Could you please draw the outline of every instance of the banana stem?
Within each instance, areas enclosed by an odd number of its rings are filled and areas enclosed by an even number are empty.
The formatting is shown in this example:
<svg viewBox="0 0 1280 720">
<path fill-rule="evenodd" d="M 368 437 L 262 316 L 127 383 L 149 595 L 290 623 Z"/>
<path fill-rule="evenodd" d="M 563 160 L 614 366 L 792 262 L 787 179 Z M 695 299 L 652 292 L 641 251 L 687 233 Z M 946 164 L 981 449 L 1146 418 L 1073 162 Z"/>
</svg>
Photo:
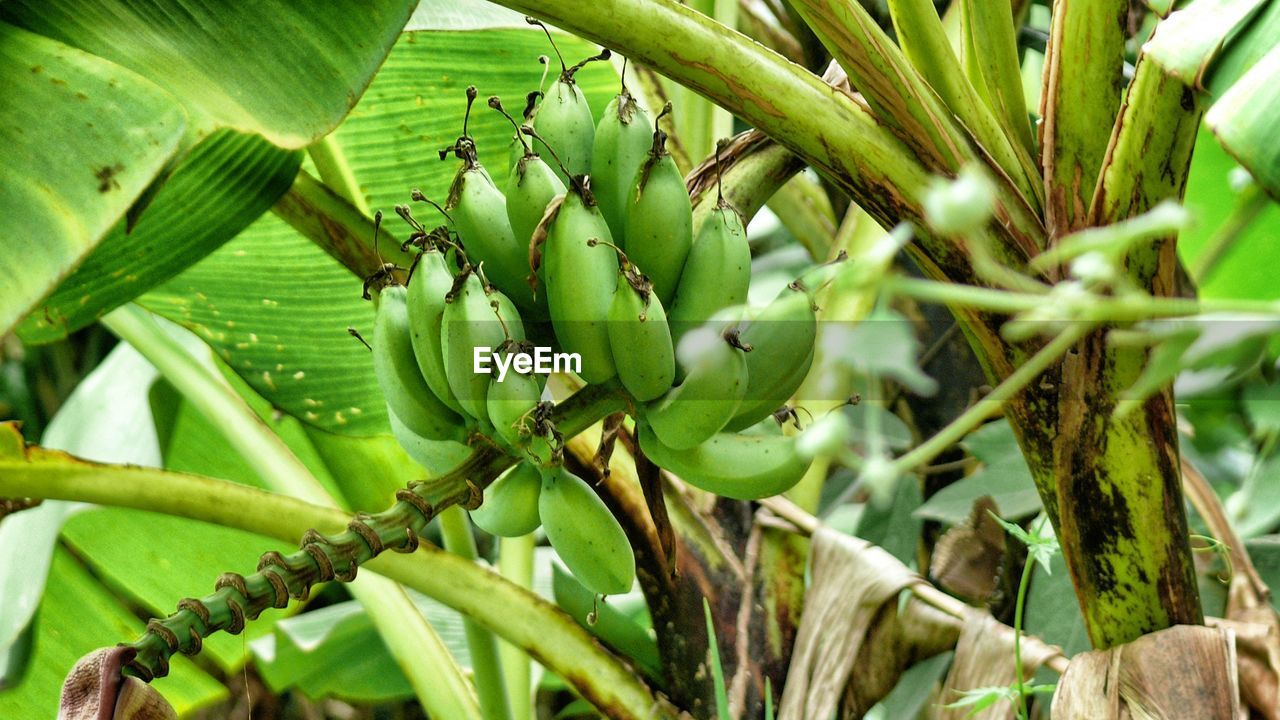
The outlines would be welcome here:
<svg viewBox="0 0 1280 720">
<path fill-rule="evenodd" d="M 307 148 L 309 154 L 322 181 L 365 215 L 370 215 L 370 208 L 359 189 L 359 185 L 351 168 L 334 135 L 330 133 Z"/>
<path fill-rule="evenodd" d="M 506 641 L 499 641 L 499 657 L 502 665 L 508 700 L 513 720 L 534 720 L 534 710 L 532 701 L 531 660 L 526 652 Z M 531 591 L 533 582 L 535 539 L 533 533 L 520 537 L 499 539 L 498 565 L 500 574 L 510 582 Z"/>
<path fill-rule="evenodd" d="M 231 572 L 219 577 L 215 592 L 202 599 L 183 601 L 178 612 L 149 624 L 147 632 L 132 644 L 137 653 L 127 670 L 146 680 L 167 674 L 170 657 L 176 652 L 198 653 L 203 638 L 222 630 L 239 633 L 246 621 L 255 619 L 268 607 L 286 607 L 290 598 L 305 599 L 314 583 L 334 580 L 353 581 L 359 566 L 388 549 L 412 551 L 429 522 L 444 508 L 474 502 L 475 496 L 517 460 L 488 445 L 480 446 L 452 472 L 398 491 L 396 504 L 378 514 L 355 516 L 344 531 L 328 535 L 310 531 L 303 535 L 301 550 L 286 556 L 276 552 L 265 553 L 256 572 L 247 578 Z M 201 382 L 199 365 L 178 344 L 133 307 L 110 314 L 107 325 L 150 353 L 148 358 L 194 402 L 230 405 L 233 390 L 220 391 L 210 377 Z M 609 414 L 625 409 L 627 401 L 615 383 L 589 386 L 558 405 L 551 418 L 565 437 L 572 437 Z M 262 424 L 255 414 L 230 415 L 218 410 L 215 423 L 220 428 L 228 417 L 239 417 L 226 432 L 257 444 L 245 447 L 266 447 L 262 455 L 244 450 L 245 456 L 263 464 L 260 473 L 269 468 L 282 472 L 282 477 L 272 476 L 278 487 L 308 498 L 313 490 L 270 446 L 280 440 L 264 427 L 262 436 L 251 435 L 244 427 Z M 200 499 L 194 504 L 227 502 L 217 498 Z M 169 484 L 160 495 L 181 492 Z M 274 536 L 272 530 L 256 530 Z"/>
<path fill-rule="evenodd" d="M 204 367 L 139 307 L 128 304 L 105 317 L 102 322 L 121 339 L 131 344 L 159 369 L 162 375 L 217 428 L 273 491 L 292 495 L 335 508 L 338 503 L 293 453 L 228 384 L 219 380 L 212 369 Z M 453 658 L 437 634 L 398 584 L 374 576 L 351 584 L 352 594 L 360 601 L 425 708 L 435 715 L 479 720 L 480 714 L 475 698 Z M 275 607 L 287 604 L 288 590 L 273 597 Z M 237 620 L 230 605 L 226 605 L 232 623 L 243 624 L 244 614 Z M 188 633 L 192 646 L 199 648 L 199 642 Z M 269 581 L 274 592 L 278 587 Z"/>
<path fill-rule="evenodd" d="M 652 692 L 639 677 L 602 647 L 594 637 L 558 608 L 480 566 L 426 544 L 410 558 L 389 552 L 373 561 L 368 568 L 473 617 L 570 683 L 578 693 L 616 720 L 674 719 L 680 714 Z M 148 468 L 130 468 L 125 472 L 88 464 L 9 463 L 0 474 L 0 496 L 35 497 L 78 501 L 164 513 L 239 529 L 288 542 L 312 527 L 335 530 L 352 518 L 347 513 L 233 482 Z M 187 640 L 226 627 L 233 617 L 226 599 L 240 603 L 238 591 L 228 587 L 202 600 L 184 602 L 185 609 L 163 621 L 166 630 L 183 640 L 183 647 L 191 651 L 194 641 Z M 172 652 L 161 635 L 151 631 L 133 644 L 144 661 L 141 668 L 165 666 Z M 269 607 L 273 596 L 272 585 L 257 575 L 244 579 L 252 597 L 242 609 Z M 270 566 L 291 589 L 309 581 L 314 567 L 299 563 L 296 571 Z M 209 621 L 202 621 L 194 602 L 209 611 Z M 365 518 L 366 525 L 378 526 L 376 518 Z M 104 471 L 110 472 L 111 482 L 104 482 Z"/>
<path fill-rule="evenodd" d="M 466 638 L 471 657 L 475 683 L 480 702 L 481 710 L 485 720 L 510 720 L 511 716 L 502 666 L 499 661 L 497 642 L 492 634 L 465 614 L 463 618 Z M 479 557 L 469 518 L 462 508 L 455 506 L 446 509 L 439 513 L 438 520 L 446 550 L 474 563 Z"/>
</svg>

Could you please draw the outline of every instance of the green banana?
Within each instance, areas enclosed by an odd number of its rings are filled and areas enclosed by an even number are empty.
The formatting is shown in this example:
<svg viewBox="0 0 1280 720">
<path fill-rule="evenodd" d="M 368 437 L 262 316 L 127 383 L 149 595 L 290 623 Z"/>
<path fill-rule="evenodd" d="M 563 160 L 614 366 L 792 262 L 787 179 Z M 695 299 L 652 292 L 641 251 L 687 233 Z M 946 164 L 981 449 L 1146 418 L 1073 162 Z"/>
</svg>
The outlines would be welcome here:
<svg viewBox="0 0 1280 720">
<path fill-rule="evenodd" d="M 472 454 L 472 449 L 461 442 L 450 440 L 433 440 L 422 437 L 411 430 L 396 415 L 393 409 L 388 405 L 388 417 L 393 436 L 410 457 L 427 471 L 432 477 L 444 474 L 462 464 Z"/>
<path fill-rule="evenodd" d="M 409 282 L 407 294 L 407 306 L 412 346 L 420 371 L 431 390 L 444 404 L 460 415 L 465 412 L 449 386 L 445 370 L 441 341 L 443 315 L 446 307 L 445 296 L 452 286 L 454 280 L 441 253 L 433 249 L 424 251 L 420 256 Z"/>
<path fill-rule="evenodd" d="M 451 154 L 462 160 L 451 185 L 445 207 L 463 247 L 468 261 L 473 264 L 485 263 L 487 277 L 520 307 L 534 317 L 545 317 L 545 309 L 540 311 L 526 279 L 527 243 L 518 242 L 507 215 L 507 199 L 478 160 L 474 142 L 467 133 L 470 110 L 476 96 L 476 88 L 470 85 L 467 89 L 467 113 L 462 135 L 451 146 L 440 153 L 442 161 Z"/>
<path fill-rule="evenodd" d="M 447 305 L 443 313 L 441 342 L 447 380 L 450 388 L 466 412 L 476 419 L 487 421 L 486 397 L 490 381 L 489 374 L 476 372 L 476 354 L 478 349 L 487 359 L 490 352 L 497 351 L 510 341 L 524 340 L 524 329 L 518 313 L 506 296 L 486 285 L 477 271 L 469 267 L 463 270 L 446 301 Z"/>
<path fill-rule="evenodd" d="M 483 502 L 477 509 L 470 511 L 471 518 L 480 528 L 493 535 L 501 537 L 520 537 L 530 533 L 540 527 L 539 502 L 542 480 L 537 467 L 523 461 L 494 481 L 485 492 Z"/>
<path fill-rule="evenodd" d="M 375 297 L 376 308 L 372 347 L 375 374 L 388 403 L 403 423 L 415 434 L 431 440 L 462 440 L 465 436 L 462 418 L 449 409 L 431 390 L 421 373 L 412 347 L 407 305 L 407 289 L 400 285 L 390 285 L 381 289 Z"/>
<path fill-rule="evenodd" d="M 693 448 L 681 450 L 672 449 L 660 441 L 653 428 L 644 423 L 639 424 L 639 443 L 646 456 L 656 464 L 696 487 L 725 497 L 743 500 L 754 500 L 779 494 L 794 486 L 804 475 L 812 461 L 802 458 L 796 451 L 796 438 L 775 433 L 759 434 L 718 433 Z"/>
<path fill-rule="evenodd" d="M 810 297 L 794 282 L 746 323 L 741 335 L 742 341 L 754 349 L 746 358 L 749 382 L 743 403 L 725 429 L 731 431 L 738 431 L 761 421 L 787 402 L 802 384 L 812 364 L 816 337 L 816 316 Z"/>
<path fill-rule="evenodd" d="M 527 448 L 538 460 L 545 461 L 550 459 L 549 449 L 544 438 L 537 434 L 535 414 L 540 402 L 545 379 L 538 374 L 522 374 L 509 367 L 501 380 L 497 373 L 491 379 L 486 400 L 488 418 L 493 425 L 498 437 L 514 449 L 519 450 Z"/>
<path fill-rule="evenodd" d="M 661 301 L 653 295 L 650 283 L 619 249 L 619 277 L 609 313 L 608 329 L 611 348 L 619 379 L 625 388 L 637 401 L 644 402 L 657 398 L 670 388 L 675 378 L 675 361 L 673 343 Z"/>
<path fill-rule="evenodd" d="M 681 274 L 670 316 L 673 333 L 677 339 L 690 329 L 704 322 L 720 309 L 746 302 L 751 275 L 751 255 L 741 217 L 737 210 L 722 197 L 700 227 Z"/>
<path fill-rule="evenodd" d="M 538 105 L 531 123 L 541 136 L 535 139 L 535 149 L 544 153 L 549 148 L 557 153 L 566 169 L 558 170 L 562 183 L 568 186 L 571 177 L 587 174 L 591 169 L 595 122 L 585 96 L 574 80 L 575 73 L 591 61 L 609 59 L 610 51 L 604 50 L 598 55 L 586 59 L 571 67 L 567 68 L 545 25 L 528 18 L 531 23 L 543 28 L 560 61 L 562 72 Z"/>
<path fill-rule="evenodd" d="M 608 103 L 596 128 L 592 155 L 591 174 L 594 192 L 615 240 L 620 245 L 625 245 L 625 216 L 632 184 L 649 151 L 652 138 L 649 129 L 649 116 L 628 91 L 624 82 L 621 92 Z"/>
<path fill-rule="evenodd" d="M 617 373 L 611 350 L 607 322 L 617 282 L 617 273 L 613 250 L 608 247 L 590 244 L 590 240 L 611 242 L 609 227 L 599 212 L 585 178 L 575 178 L 568 192 L 550 208 L 536 232 L 531 253 L 531 266 L 540 270 L 546 289 L 545 293 L 555 333 L 563 350 L 581 356 L 581 377 L 589 383 L 602 383 Z"/>
<path fill-rule="evenodd" d="M 446 206 L 453 218 L 454 224 L 469 261 L 477 264 L 484 261 L 487 277 L 505 294 L 533 316 L 546 316 L 545 308 L 540 311 L 527 280 L 527 263 L 528 243 L 518 241 L 508 217 L 507 199 L 478 164 L 469 166 L 464 162 L 455 177 Z"/>
<path fill-rule="evenodd" d="M 605 504 L 586 482 L 561 466 L 543 468 L 542 485 L 538 505 L 543 527 L 552 546 L 566 566 L 583 585 L 593 592 L 608 595 L 630 592 L 635 578 L 635 558 L 623 529 Z"/>
<path fill-rule="evenodd" d="M 682 354 L 691 347 L 696 360 L 686 368 L 687 372 L 683 382 L 646 406 L 644 417 L 661 441 L 673 449 L 685 450 L 700 444 L 721 430 L 736 413 L 748 386 L 747 354 L 739 340 L 736 323 L 721 331 L 710 325 L 692 331 L 686 339 Z"/>
<path fill-rule="evenodd" d="M 522 247 L 522 272 L 527 272 L 527 260 L 530 241 L 548 206 L 555 197 L 564 193 L 566 188 L 548 164 L 528 146 L 519 127 L 516 126 L 516 140 L 523 149 L 520 157 L 513 165 L 507 181 L 505 193 L 507 216 L 518 244 Z M 515 122 L 502 106 L 500 99 L 495 96 L 488 100 L 490 107 L 500 113 L 514 126 Z"/>
<path fill-rule="evenodd" d="M 633 262 L 645 269 L 663 306 L 671 306 L 693 239 L 691 206 L 684 180 L 665 146 L 667 135 L 658 126 L 659 120 L 670 112 L 669 102 L 655 120 L 651 149 L 632 182 L 625 213 L 625 243 L 620 244 Z"/>
</svg>

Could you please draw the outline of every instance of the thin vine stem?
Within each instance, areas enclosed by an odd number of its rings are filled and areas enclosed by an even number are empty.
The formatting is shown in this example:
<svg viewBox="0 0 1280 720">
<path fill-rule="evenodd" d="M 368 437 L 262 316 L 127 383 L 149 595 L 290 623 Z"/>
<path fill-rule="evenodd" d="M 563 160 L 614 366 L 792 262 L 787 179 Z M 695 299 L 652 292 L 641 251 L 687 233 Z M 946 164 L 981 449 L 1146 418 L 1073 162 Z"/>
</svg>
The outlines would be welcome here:
<svg viewBox="0 0 1280 720">
<path fill-rule="evenodd" d="M 1015 677 L 1018 688 L 1014 702 L 1017 713 L 1021 720 L 1028 720 L 1025 704 L 1024 685 L 1024 670 L 1021 652 L 1024 614 L 1027 594 L 1031 577 L 1034 571 L 1035 560 L 1028 554 L 1021 575 L 1015 607 L 1015 614 L 1013 630 Z"/>
<path fill-rule="evenodd" d="M 992 403 L 1002 403 L 1010 399 L 1036 379 L 1074 345 L 1095 328 L 1090 323 L 1073 323 L 1019 367 L 984 398 L 971 406 L 954 420 L 933 436 L 894 461 L 895 468 L 901 474 L 927 464 L 964 437 L 990 416 Z"/>
</svg>

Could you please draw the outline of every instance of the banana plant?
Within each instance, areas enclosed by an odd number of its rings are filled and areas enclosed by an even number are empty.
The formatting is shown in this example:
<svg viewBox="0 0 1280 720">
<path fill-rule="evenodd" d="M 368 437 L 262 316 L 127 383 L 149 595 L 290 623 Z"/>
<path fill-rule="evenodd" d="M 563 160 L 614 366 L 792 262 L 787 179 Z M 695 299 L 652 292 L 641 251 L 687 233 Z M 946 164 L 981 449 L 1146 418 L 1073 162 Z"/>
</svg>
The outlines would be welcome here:
<svg viewBox="0 0 1280 720">
<path fill-rule="evenodd" d="M 0 328 L 32 348 L 102 325 L 124 342 L 116 352 L 147 380 L 129 391 L 156 449 L 111 455 L 51 427 L 42 441 L 0 424 L 0 535 L 32 550 L 0 557 L 0 577 L 37 576 L 36 588 L 3 597 L 1 707 L 23 716 L 50 715 L 64 674 L 63 716 L 148 719 L 217 702 L 250 653 L 224 633 L 249 632 L 256 647 L 286 647 L 297 604 L 347 581 L 372 648 L 407 684 L 345 687 L 352 702 L 413 694 L 433 717 L 531 718 L 531 663 L 608 718 L 703 717 L 806 716 L 799 690 L 786 695 L 807 602 L 809 543 L 832 496 L 859 497 L 858 534 L 931 571 L 912 509 L 976 535 L 972 500 L 919 504 L 941 457 L 998 466 L 982 438 L 994 408 L 1007 420 L 1023 516 L 1043 510 L 1057 537 L 1089 648 L 1103 652 L 1206 617 L 1185 505 L 1175 377 L 1181 370 L 1258 362 L 1280 314 L 1268 293 L 1246 298 L 1208 282 L 1280 194 L 1280 159 L 1269 136 L 1280 58 L 1278 0 L 1207 0 L 1134 10 L 1128 0 L 1029 2 L 792 0 L 780 3 L 524 0 L 453 4 L 386 0 L 358 13 L 274 2 L 237 9 L 166 0 L 146 5 L 110 1 L 97 13 L 66 1 L 0 5 L 0 72 L 16 90 L 0 116 L 0 231 L 13 241 L 0 260 Z M 820 400 L 800 435 L 774 426 L 802 417 L 790 404 L 843 367 L 868 400 L 927 394 L 929 361 L 892 319 L 903 302 L 945 306 L 965 339 L 971 384 L 990 387 L 983 401 L 929 405 L 940 421 Z M 904 650 L 927 658 L 955 644 L 966 611 L 922 579 L 892 618 L 875 624 L 856 658 Z M 1191 231 L 1179 204 L 1197 205 L 1194 155 L 1238 162 L 1245 190 L 1221 229 L 1180 249 Z M 472 375 L 470 347 L 503 352 L 548 335 L 583 360 L 576 377 Z M 804 252 L 800 266 L 772 287 L 754 219 L 768 203 Z M 875 677 L 841 678 L 846 712 L 856 716 L 883 700 L 908 667 L 894 656 Z M 178 549 L 146 537 L 149 514 L 162 513 L 174 533 L 210 549 L 167 586 L 158 565 Z M 1208 348 L 1174 320 L 1206 324 L 1226 312 L 1263 320 L 1253 336 Z M 540 525 L 565 572 L 540 596 L 529 533 Z M 91 408 L 105 391 L 88 381 L 59 422 L 107 422 Z M 463 507 L 498 545 L 501 574 L 488 571 Z M 594 595 L 625 595 L 637 579 L 646 610 L 637 620 Z M 94 620 L 63 640 L 52 623 L 88 609 Z M 858 342 L 820 343 L 840 323 L 854 325 Z M 908 641 L 897 625 L 914 621 L 941 634 Z M 433 230 L 400 203 L 432 202 Z M 402 234 L 373 209 L 392 207 L 411 230 Z M 1024 662 L 1019 654 L 1013 705 L 1022 713 Z M 280 667 L 266 650 L 254 663 L 267 678 Z M 917 276 L 895 271 L 903 249 Z M 840 465 L 857 480 L 840 491 Z"/>
</svg>

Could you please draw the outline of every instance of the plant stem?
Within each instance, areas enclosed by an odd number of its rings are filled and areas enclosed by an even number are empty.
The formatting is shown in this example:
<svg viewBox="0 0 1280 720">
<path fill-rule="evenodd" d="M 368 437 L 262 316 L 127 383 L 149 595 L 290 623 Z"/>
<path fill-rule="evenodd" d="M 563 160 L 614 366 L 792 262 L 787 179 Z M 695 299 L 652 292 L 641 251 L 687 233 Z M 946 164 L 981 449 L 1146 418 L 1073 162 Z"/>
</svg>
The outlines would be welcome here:
<svg viewBox="0 0 1280 720">
<path fill-rule="evenodd" d="M 574 621 L 555 606 L 474 563 L 425 544 L 411 557 L 389 552 L 371 561 L 368 568 L 471 616 L 558 674 L 611 719 L 634 720 L 676 717 L 678 713 Z M 288 542 L 314 527 L 331 530 L 343 527 L 352 517 L 341 511 L 232 482 L 147 468 L 117 467 L 75 462 L 8 462 L 0 476 L 0 495 L 72 500 L 165 513 L 239 529 Z M 188 645 L 191 631 L 206 635 L 231 623 L 226 599 L 239 602 L 240 594 L 230 586 L 201 601 L 211 613 L 208 625 L 185 608 L 162 622 Z M 166 666 L 171 652 L 160 636 L 150 632 L 135 643 L 146 668 Z M 272 585 L 257 574 L 244 580 L 253 597 L 244 603 L 246 612 L 271 605 Z M 315 567 L 291 560 L 285 558 L 297 571 L 270 566 L 292 589 L 310 580 Z M 396 542 L 405 542 L 404 526 L 388 526 L 376 516 L 363 518 L 365 523 Z M 358 549 L 352 556 L 368 561 L 365 545 L 354 536 Z M 428 497 L 436 494 L 420 486 L 415 491 Z M 476 474 L 474 462 L 467 465 Z"/>
<path fill-rule="evenodd" d="M 464 628 L 471 657 L 475 683 L 479 697 L 481 710 L 486 720 L 510 720 L 511 716 L 502 669 L 499 659 L 497 643 L 493 635 L 469 617 L 464 615 Z M 446 550 L 473 562 L 477 562 L 478 554 L 469 518 L 461 507 L 454 506 L 441 511 L 437 517 Z"/>
<path fill-rule="evenodd" d="M 1015 676 L 1018 690 L 1014 701 L 1016 710 L 1020 720 L 1027 720 L 1023 682 L 1024 674 L 1021 653 L 1021 638 L 1023 630 L 1023 618 L 1030 579 L 1034 571 L 1035 561 L 1028 553 L 1020 580 L 1015 606 L 1014 631 L 1014 646 Z"/>
<path fill-rule="evenodd" d="M 359 189 L 359 185 L 351 168 L 334 135 L 330 133 L 308 147 L 308 152 L 322 181 L 366 216 L 370 214 L 369 206 Z"/>
<path fill-rule="evenodd" d="M 222 434 L 272 491 L 293 495 L 320 504 L 337 507 L 334 499 L 294 454 L 229 385 L 216 376 L 214 369 L 205 367 L 140 308 L 128 304 L 104 317 L 103 324 L 145 356 L 177 390 Z M 398 585 L 377 577 L 352 583 L 351 592 L 360 601 L 425 708 L 440 716 L 478 719 L 480 715 L 476 700 L 452 656 L 425 618 Z"/>
<path fill-rule="evenodd" d="M 1119 323 L 1165 318 L 1184 317 L 1207 313 L 1227 313 L 1280 315 L 1280 302 L 1224 298 L 1190 298 L 1135 296 L 1118 297 L 1095 295 L 1080 305 L 1081 312 L 1075 317 L 1066 317 L 1068 308 L 1064 308 L 1063 319 L 1072 320 Z M 969 308 L 1009 315 L 1040 310 L 1054 299 L 1049 295 L 1017 292 L 898 276 L 894 276 L 884 281 L 885 291 L 922 301 Z"/>
<path fill-rule="evenodd" d="M 1048 343 L 1010 375 L 985 397 L 977 402 L 936 434 L 893 462 L 900 474 L 927 464 L 978 426 L 991 415 L 991 403 L 1002 403 L 1010 399 L 1052 365 L 1077 342 L 1093 330 L 1093 325 L 1086 323 L 1072 323 L 1069 327 Z"/>
<path fill-rule="evenodd" d="M 534 720 L 534 710 L 532 702 L 531 667 L 529 654 L 503 640 L 499 646 L 499 657 L 502 663 L 508 700 L 514 720 Z M 532 590 L 534 567 L 535 538 L 532 533 L 518 538 L 499 538 L 498 566 L 500 574 L 506 579 L 527 590 Z"/>
</svg>

